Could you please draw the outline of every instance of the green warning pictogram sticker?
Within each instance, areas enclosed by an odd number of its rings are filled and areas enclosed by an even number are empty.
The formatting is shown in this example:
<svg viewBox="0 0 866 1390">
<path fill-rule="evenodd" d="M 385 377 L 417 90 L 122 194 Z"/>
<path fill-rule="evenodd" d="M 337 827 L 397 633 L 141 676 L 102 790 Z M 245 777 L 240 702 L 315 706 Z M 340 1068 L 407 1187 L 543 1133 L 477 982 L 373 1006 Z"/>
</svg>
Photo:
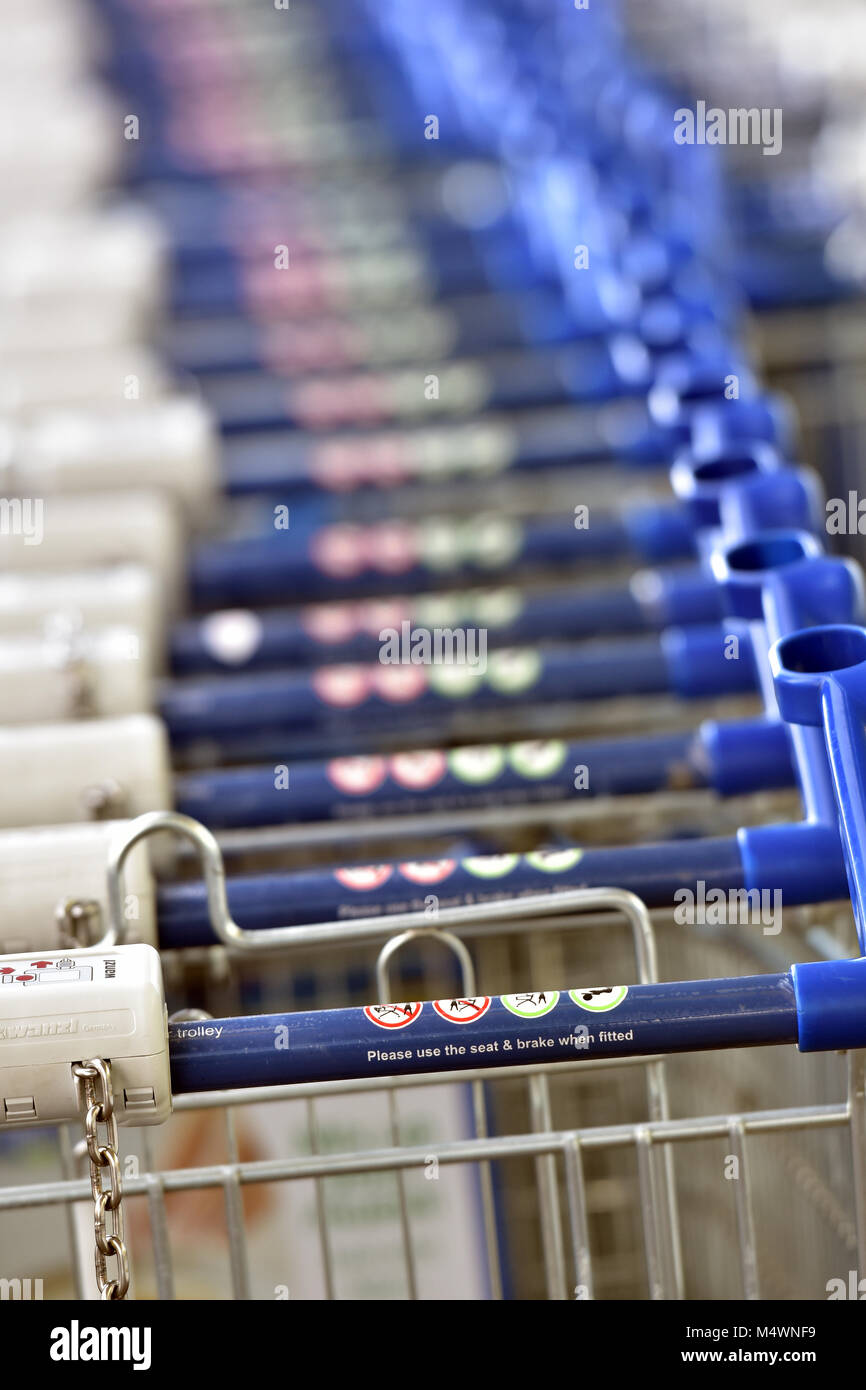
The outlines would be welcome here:
<svg viewBox="0 0 866 1390">
<path fill-rule="evenodd" d="M 556 1005 L 560 996 L 558 991 L 551 992 L 527 993 L 501 996 L 502 1004 L 513 1014 L 522 1018 L 539 1018 L 550 1012 Z"/>
<path fill-rule="evenodd" d="M 486 879 L 500 878 L 511 872 L 520 863 L 520 856 L 515 854 L 470 856 L 460 861 L 462 868 L 471 875 Z"/>
<path fill-rule="evenodd" d="M 607 987 L 593 987 L 582 989 L 570 990 L 569 995 L 573 1002 L 584 1010 L 594 1012 L 604 1012 L 614 1009 L 624 1001 L 628 993 L 628 986 L 609 986 Z"/>
<path fill-rule="evenodd" d="M 567 746 L 564 742 L 556 740 L 536 740 L 516 743 L 509 745 L 507 752 L 509 764 L 520 776 L 530 779 L 543 779 L 553 776 L 563 766 L 567 752 Z"/>
<path fill-rule="evenodd" d="M 560 873 L 572 868 L 583 858 L 584 850 L 573 846 L 572 848 L 530 852 L 525 856 L 527 864 L 546 873 Z"/>
</svg>

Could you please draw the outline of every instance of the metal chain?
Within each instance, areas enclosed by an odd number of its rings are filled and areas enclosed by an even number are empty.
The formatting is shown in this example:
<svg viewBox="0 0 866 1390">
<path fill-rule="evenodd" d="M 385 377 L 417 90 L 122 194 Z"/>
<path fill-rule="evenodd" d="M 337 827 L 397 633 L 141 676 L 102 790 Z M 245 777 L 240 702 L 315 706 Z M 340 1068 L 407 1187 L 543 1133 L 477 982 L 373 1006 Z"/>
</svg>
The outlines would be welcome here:
<svg viewBox="0 0 866 1390">
<path fill-rule="evenodd" d="M 74 1067 L 73 1071 L 85 1124 L 85 1133 L 94 1206 L 95 1268 L 100 1297 L 104 1300 L 123 1300 L 126 1296 L 130 1285 L 128 1255 L 124 1239 L 121 1174 L 118 1150 L 118 1135 L 109 1061 L 97 1058 Z M 117 1262 L 116 1276 L 109 1279 L 107 1261 L 113 1257 Z M 103 1143 L 99 1136 L 99 1125 L 104 1127 Z M 103 1187 L 103 1176 L 107 1172 L 108 1186 Z"/>
</svg>

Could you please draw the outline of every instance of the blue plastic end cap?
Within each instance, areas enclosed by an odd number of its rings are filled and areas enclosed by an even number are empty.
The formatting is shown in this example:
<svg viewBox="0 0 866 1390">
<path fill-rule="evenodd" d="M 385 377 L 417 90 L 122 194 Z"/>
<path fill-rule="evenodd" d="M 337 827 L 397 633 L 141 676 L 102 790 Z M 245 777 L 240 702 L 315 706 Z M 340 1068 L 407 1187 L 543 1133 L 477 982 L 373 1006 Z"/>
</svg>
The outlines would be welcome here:
<svg viewBox="0 0 866 1390">
<path fill-rule="evenodd" d="M 763 588 L 778 572 L 821 555 L 821 546 L 817 539 L 806 531 L 780 529 L 761 532 L 746 539 L 740 539 L 718 546 L 712 553 L 711 566 L 715 579 L 724 585 L 731 612 L 736 616 L 749 620 L 760 619 L 763 615 Z"/>
<path fill-rule="evenodd" d="M 727 693 L 754 690 L 756 678 L 753 648 L 748 631 L 727 632 L 722 624 L 668 627 L 661 634 L 660 641 L 668 669 L 668 677 L 673 691 L 683 699 L 712 698 L 722 689 Z M 737 646 L 733 645 L 730 638 L 736 638 Z"/>
<path fill-rule="evenodd" d="M 680 344 L 687 330 L 689 319 L 687 314 L 673 295 L 658 294 L 646 301 L 640 312 L 638 328 L 640 335 L 649 348 L 656 351 L 670 349 Z"/>
<path fill-rule="evenodd" d="M 621 328 L 632 327 L 638 319 L 641 309 L 641 297 L 639 288 L 636 283 L 612 268 L 602 267 L 595 276 L 595 289 L 602 314 L 612 328 Z"/>
<path fill-rule="evenodd" d="M 831 901 L 848 897 L 849 889 L 841 838 L 837 825 L 813 821 L 803 821 L 795 823 L 742 827 L 736 832 L 746 889 L 779 894 L 781 906 Z"/>
<path fill-rule="evenodd" d="M 720 525 L 722 497 L 730 485 L 739 485 L 760 474 L 780 470 L 779 454 L 771 445 L 763 441 L 730 440 L 703 451 L 697 456 L 692 448 L 684 449 L 675 460 L 670 473 L 671 486 L 676 496 L 688 506 L 695 524 L 701 527 Z"/>
<path fill-rule="evenodd" d="M 673 262 L 670 249 L 661 238 L 647 233 L 636 235 L 624 247 L 622 253 L 623 268 L 648 293 L 656 292 L 665 286 L 672 274 Z"/>
<path fill-rule="evenodd" d="M 694 417 L 709 406 L 715 413 L 723 406 L 718 425 L 733 426 L 738 413 L 757 398 L 757 382 L 750 369 L 740 358 L 732 356 L 723 340 L 714 334 L 714 340 L 705 346 L 696 344 L 662 355 L 657 362 L 654 383 L 648 395 L 648 407 L 655 424 L 680 430 L 684 439 L 689 438 Z M 766 425 L 754 426 L 750 417 L 749 428 L 728 428 L 727 434 L 742 437 L 747 434 L 759 438 L 770 437 Z M 737 384 L 737 398 L 727 399 L 732 382 Z"/>
<path fill-rule="evenodd" d="M 699 742 L 708 771 L 708 780 L 715 791 L 721 796 L 732 796 L 790 786 L 794 783 L 794 771 L 786 726 L 780 721 L 762 718 L 753 720 L 727 721 L 705 721 L 699 728 Z"/>
<path fill-rule="evenodd" d="M 634 391 L 648 388 L 652 379 L 652 367 L 650 355 L 645 345 L 636 334 L 626 333 L 618 333 L 608 338 L 608 349 L 613 370 L 622 388 L 627 391 Z"/>
<path fill-rule="evenodd" d="M 721 524 L 733 534 L 748 534 L 752 532 L 786 528 L 821 532 L 823 521 L 820 481 L 810 470 L 787 466 L 740 479 L 736 487 L 727 488 L 719 503 Z"/>
<path fill-rule="evenodd" d="M 654 564 L 670 560 L 671 556 L 684 557 L 693 554 L 693 531 L 685 511 L 668 506 L 649 504 L 627 510 L 622 517 L 631 548 L 647 563 Z"/>
<path fill-rule="evenodd" d="M 866 957 L 842 961 L 822 961 L 793 965 L 792 970 L 798 1025 L 798 1048 L 803 1052 L 840 1050 L 866 1047 Z"/>
<path fill-rule="evenodd" d="M 786 722 L 819 727 L 823 721 L 823 684 L 833 673 L 865 665 L 866 661 L 866 628 L 848 624 L 834 624 L 800 630 L 777 640 L 770 649 L 769 658 L 779 709 Z"/>
</svg>

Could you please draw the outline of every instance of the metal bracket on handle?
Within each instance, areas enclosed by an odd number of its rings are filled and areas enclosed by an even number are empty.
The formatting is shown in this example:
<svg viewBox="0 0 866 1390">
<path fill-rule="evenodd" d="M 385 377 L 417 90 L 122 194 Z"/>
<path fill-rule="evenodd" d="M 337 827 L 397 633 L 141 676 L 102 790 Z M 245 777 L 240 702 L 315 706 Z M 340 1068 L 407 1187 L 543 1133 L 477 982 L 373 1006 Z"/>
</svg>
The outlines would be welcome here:
<svg viewBox="0 0 866 1390">
<path fill-rule="evenodd" d="M 122 940 L 124 930 L 123 909 L 124 895 L 123 866 L 133 847 L 146 837 L 163 831 L 173 832 L 191 841 L 202 864 L 209 918 L 216 940 L 230 950 L 250 955 L 276 949 L 390 937 L 407 932 L 437 932 L 482 923 L 497 923 L 590 910 L 619 910 L 629 922 L 634 937 L 640 982 L 651 982 L 658 978 L 655 947 L 646 906 L 637 896 L 625 890 L 613 888 L 574 889 L 507 900 L 440 909 L 433 920 L 424 911 L 380 915 L 353 921 L 338 920 L 251 931 L 243 930 L 231 917 L 227 899 L 225 870 L 221 850 L 213 834 L 194 819 L 175 812 L 148 812 L 128 823 L 109 847 L 108 900 L 109 930 L 102 944 L 109 945 Z"/>
</svg>

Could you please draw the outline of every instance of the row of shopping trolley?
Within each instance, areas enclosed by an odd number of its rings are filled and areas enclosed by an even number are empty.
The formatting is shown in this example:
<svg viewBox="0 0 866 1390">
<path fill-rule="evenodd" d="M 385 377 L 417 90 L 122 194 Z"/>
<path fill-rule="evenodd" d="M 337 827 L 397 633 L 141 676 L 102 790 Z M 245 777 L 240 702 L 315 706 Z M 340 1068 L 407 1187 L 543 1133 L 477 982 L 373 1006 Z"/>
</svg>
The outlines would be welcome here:
<svg viewBox="0 0 866 1390">
<path fill-rule="evenodd" d="M 13 4 L 1 66 L 16 138 L 0 145 L 3 446 L 0 551 L 0 1279 L 3 1297 L 341 1299 L 823 1298 L 866 1259 L 866 811 L 866 634 L 862 572 L 829 535 L 822 477 L 801 462 L 791 400 L 769 388 L 747 339 L 744 309 L 757 308 L 765 358 L 804 397 L 804 437 L 830 450 L 842 424 L 819 411 L 856 366 L 857 268 L 849 256 L 855 192 L 806 175 L 827 131 L 802 119 L 778 158 L 732 171 L 712 143 L 674 141 L 674 116 L 709 60 L 697 40 L 677 59 L 664 43 L 680 7 L 555 7 L 531 1 L 309 5 L 101 0 L 46 16 Z M 713 17 L 763 73 L 767 33 Z M 797 69 L 776 56 L 780 91 L 798 97 Z"/>
</svg>

